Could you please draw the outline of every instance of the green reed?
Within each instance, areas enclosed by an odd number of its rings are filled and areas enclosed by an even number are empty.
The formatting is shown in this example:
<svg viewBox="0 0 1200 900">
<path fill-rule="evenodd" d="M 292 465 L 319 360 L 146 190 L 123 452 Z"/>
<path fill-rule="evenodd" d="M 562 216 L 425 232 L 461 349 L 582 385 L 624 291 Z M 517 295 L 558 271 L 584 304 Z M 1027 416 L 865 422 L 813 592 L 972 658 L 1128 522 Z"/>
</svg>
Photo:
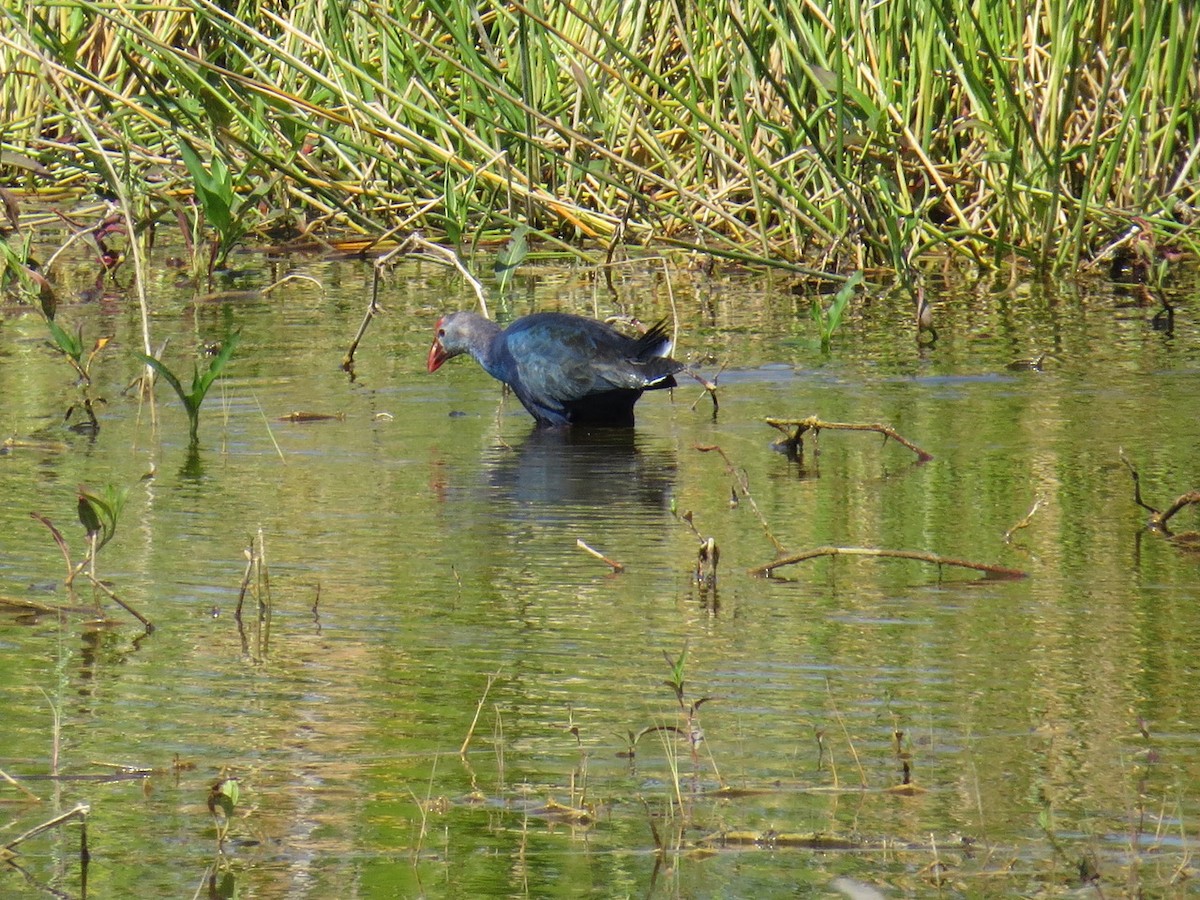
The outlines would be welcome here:
<svg viewBox="0 0 1200 900">
<path fill-rule="evenodd" d="M 195 190 L 179 148 L 188 146 L 257 202 L 228 205 L 238 211 L 217 240 L 223 251 L 230 236 L 318 219 L 334 228 L 375 234 L 394 227 L 455 240 L 510 233 L 519 223 L 568 248 L 619 241 L 677 246 L 770 265 L 847 270 L 878 264 L 898 269 L 931 252 L 948 252 L 989 264 L 1016 257 L 1049 268 L 1069 268 L 1099 256 L 1146 222 L 1159 244 L 1196 249 L 1192 210 L 1200 204 L 1200 72 L 1195 64 L 1200 12 L 1171 0 L 1046 0 L 1040 4 L 958 0 L 648 3 L 430 0 L 401 9 L 372 3 L 326 4 L 302 0 L 282 14 L 276 5 L 183 0 L 166 8 L 67 0 L 52 7 L 0 0 L 0 98 L 8 123 L 0 127 L 0 149 L 41 161 L 59 183 L 85 187 L 96 167 L 69 138 L 85 115 L 130 179 L 151 179 L 173 202 Z M 27 184 L 31 176 L 0 161 L 0 179 Z M 166 198 L 147 214 L 165 216 Z"/>
</svg>

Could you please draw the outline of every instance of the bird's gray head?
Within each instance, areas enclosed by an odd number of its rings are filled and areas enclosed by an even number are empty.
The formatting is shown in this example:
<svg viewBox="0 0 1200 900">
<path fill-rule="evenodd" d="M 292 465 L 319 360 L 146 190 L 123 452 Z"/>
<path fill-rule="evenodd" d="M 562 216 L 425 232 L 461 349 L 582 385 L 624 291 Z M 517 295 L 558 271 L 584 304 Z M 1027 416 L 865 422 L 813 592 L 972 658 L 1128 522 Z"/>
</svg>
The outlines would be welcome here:
<svg viewBox="0 0 1200 900">
<path fill-rule="evenodd" d="M 427 358 L 427 371 L 433 373 L 447 360 L 468 351 L 478 359 L 487 352 L 493 338 L 500 330 L 499 325 L 473 312 L 456 312 L 441 317 L 436 324 L 435 336 Z"/>
</svg>

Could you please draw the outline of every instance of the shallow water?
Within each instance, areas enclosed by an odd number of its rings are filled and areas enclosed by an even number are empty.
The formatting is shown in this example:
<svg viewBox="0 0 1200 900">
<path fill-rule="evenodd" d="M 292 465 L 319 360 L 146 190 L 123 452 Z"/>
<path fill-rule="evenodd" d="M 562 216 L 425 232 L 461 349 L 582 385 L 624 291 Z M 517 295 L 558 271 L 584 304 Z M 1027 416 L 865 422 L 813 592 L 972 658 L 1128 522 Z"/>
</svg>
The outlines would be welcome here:
<svg viewBox="0 0 1200 900">
<path fill-rule="evenodd" d="M 80 392 L 33 311 L 10 303 L 0 322 L 0 431 L 32 445 L 0 456 L 0 597 L 90 605 L 91 589 L 69 601 L 60 551 L 31 511 L 51 518 L 79 559 L 76 485 L 131 487 L 115 538 L 98 555 L 99 576 L 155 624 L 151 635 L 107 599 L 107 621 L 0 610 L 1 768 L 39 798 L 1 785 L 6 840 L 80 802 L 89 804 L 86 880 L 75 823 L 28 840 L 0 877 L 3 895 L 320 897 L 445 895 L 758 896 L 878 889 L 887 894 L 1072 892 L 1089 866 L 1107 891 L 1185 892 L 1200 813 L 1199 558 L 1146 531 L 1120 448 L 1140 467 L 1144 497 L 1160 507 L 1200 483 L 1200 344 L 1195 279 L 1178 287 L 1170 332 L 1109 283 L 973 285 L 929 275 L 940 339 L 919 347 L 905 300 L 882 291 L 862 299 L 823 355 L 806 304 L 781 278 L 678 276 L 669 295 L 659 275 L 631 276 L 611 295 L 582 267 L 546 265 L 519 279 L 501 314 L 555 308 L 593 314 L 679 315 L 679 354 L 719 384 L 719 415 L 696 383 L 643 397 L 635 432 L 567 436 L 535 431 L 521 407 L 467 359 L 427 376 L 423 363 L 437 313 L 473 305 L 474 293 L 436 264 L 403 263 L 388 274 L 352 379 L 338 368 L 370 294 L 369 264 L 296 258 L 263 266 L 250 255 L 223 288 L 259 288 L 293 268 L 321 283 L 290 282 L 262 299 L 197 300 L 164 269 L 151 289 L 154 341 L 170 340 L 164 359 L 186 374 L 199 346 L 240 328 L 243 342 L 202 409 L 199 454 L 189 455 L 185 414 L 163 385 L 154 414 L 121 390 L 135 374 L 141 326 L 128 297 L 62 304 L 58 320 L 113 339 L 92 367 L 102 429 L 93 437 L 70 432 L 61 420 Z M 759 579 L 746 572 L 777 557 L 771 536 L 787 551 L 830 545 L 918 550 L 1028 571 L 1026 580 L 997 580 L 917 562 L 860 558 L 810 560 Z M 934 455 L 929 464 L 875 434 L 824 431 L 798 461 L 771 450 L 766 415 L 887 424 Z M 260 533 L 270 575 L 270 622 L 234 618 L 249 547 Z M 211 783 L 230 775 L 241 788 L 223 857 L 206 803 Z M 721 550 L 715 588 L 696 584 L 697 532 Z M 682 653 L 683 708 L 702 700 L 690 722 L 668 681 Z M 93 775 L 142 766 L 151 774 L 118 780 L 46 779 Z M 279 419 L 294 410 L 338 416 L 304 425 Z M 619 574 L 576 546 L 580 540 L 623 565 Z M 1045 353 L 1041 372 L 1009 365 Z M 1005 542 L 1037 499 L 1039 510 Z"/>
</svg>

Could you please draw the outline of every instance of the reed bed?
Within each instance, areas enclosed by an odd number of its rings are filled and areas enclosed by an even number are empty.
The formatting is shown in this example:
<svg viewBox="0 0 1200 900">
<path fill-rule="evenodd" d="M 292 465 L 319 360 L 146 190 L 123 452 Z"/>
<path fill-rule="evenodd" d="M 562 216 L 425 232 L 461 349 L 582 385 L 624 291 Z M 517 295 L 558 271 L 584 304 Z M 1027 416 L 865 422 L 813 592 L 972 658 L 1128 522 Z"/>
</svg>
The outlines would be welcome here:
<svg viewBox="0 0 1200 900">
<path fill-rule="evenodd" d="M 926 254 L 960 255 L 989 266 L 1016 259 L 1049 269 L 1071 269 L 1102 258 L 1126 241 L 1196 251 L 1195 209 L 1200 205 L 1200 12 L 1176 0 L 736 0 L 725 2 L 582 0 L 430 0 L 392 4 L 181 0 L 170 4 L 0 0 L 0 184 L 33 189 L 66 188 L 130 195 L 140 223 L 195 221 L 198 207 L 226 242 L 347 232 L 371 235 L 418 230 L 437 240 L 464 245 L 504 236 L 519 224 L 573 251 L 626 244 L 691 249 L 754 264 L 835 271 L 881 265 L 902 271 Z M 224 189 L 226 210 L 192 201 Z M 212 177 L 184 161 L 190 150 Z"/>
</svg>

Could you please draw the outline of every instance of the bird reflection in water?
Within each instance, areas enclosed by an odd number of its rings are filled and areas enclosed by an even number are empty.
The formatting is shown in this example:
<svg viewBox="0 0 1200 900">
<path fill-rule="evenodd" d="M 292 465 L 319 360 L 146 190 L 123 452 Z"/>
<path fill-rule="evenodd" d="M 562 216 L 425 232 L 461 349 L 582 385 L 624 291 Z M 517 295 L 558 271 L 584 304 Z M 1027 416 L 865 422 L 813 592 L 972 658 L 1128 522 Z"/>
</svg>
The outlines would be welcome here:
<svg viewBox="0 0 1200 900">
<path fill-rule="evenodd" d="M 676 461 L 673 448 L 668 444 L 640 435 L 632 429 L 590 428 L 534 429 L 521 443 L 492 450 L 488 457 L 489 481 L 499 497 L 519 504 L 594 507 L 601 519 L 609 518 L 605 511 L 615 508 L 625 511 L 639 507 L 656 513 L 668 508 L 676 476 Z"/>
</svg>

